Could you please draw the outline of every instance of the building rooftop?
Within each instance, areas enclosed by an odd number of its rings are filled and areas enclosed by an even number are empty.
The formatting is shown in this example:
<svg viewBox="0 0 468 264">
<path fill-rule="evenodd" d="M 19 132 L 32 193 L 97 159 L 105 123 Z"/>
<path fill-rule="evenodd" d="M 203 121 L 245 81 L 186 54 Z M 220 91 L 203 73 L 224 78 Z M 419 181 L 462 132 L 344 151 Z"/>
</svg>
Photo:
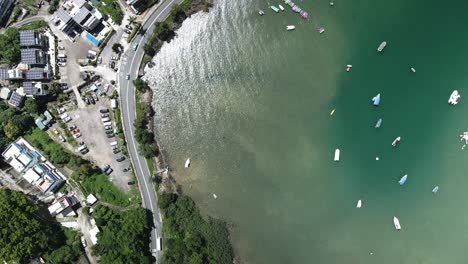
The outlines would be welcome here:
<svg viewBox="0 0 468 264">
<path fill-rule="evenodd" d="M 89 194 L 86 199 L 87 203 L 90 205 L 92 205 L 97 202 L 97 198 L 92 194 Z"/>
<path fill-rule="evenodd" d="M 11 96 L 8 102 L 11 105 L 15 107 L 20 107 L 22 105 L 23 101 L 23 96 L 16 92 L 12 92 Z"/>
<path fill-rule="evenodd" d="M 63 7 L 60 7 L 57 12 L 57 14 L 56 12 L 58 18 L 65 24 L 67 23 L 72 19 L 70 15 L 65 10 Z"/>
<path fill-rule="evenodd" d="M 8 100 L 9 99 L 11 94 L 11 90 L 5 87 L 4 87 L 0 89 L 0 98 L 6 100 Z"/>
<path fill-rule="evenodd" d="M 77 12 L 73 18 L 78 24 L 82 25 L 85 20 L 91 15 L 90 11 L 85 7 L 83 7 L 85 6 L 81 7 L 79 11 Z"/>
<path fill-rule="evenodd" d="M 21 63 L 28 64 L 46 64 L 47 61 L 46 56 L 46 55 L 42 50 L 38 49 L 21 49 Z"/>
<path fill-rule="evenodd" d="M 26 73 L 26 79 L 31 80 L 40 80 L 49 79 L 49 76 L 47 72 L 44 68 L 30 68 Z"/>
<path fill-rule="evenodd" d="M 24 31 L 19 31 L 20 37 L 20 46 L 26 47 L 33 46 L 43 46 L 42 38 L 40 34 L 39 33 L 32 30 L 22 30 Z"/>
</svg>

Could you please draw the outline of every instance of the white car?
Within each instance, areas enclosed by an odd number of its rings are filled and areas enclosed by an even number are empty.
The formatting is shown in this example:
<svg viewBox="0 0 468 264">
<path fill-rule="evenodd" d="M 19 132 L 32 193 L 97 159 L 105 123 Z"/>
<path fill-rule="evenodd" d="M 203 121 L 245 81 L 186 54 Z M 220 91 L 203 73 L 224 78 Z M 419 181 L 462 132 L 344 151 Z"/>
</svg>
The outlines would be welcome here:
<svg viewBox="0 0 468 264">
<path fill-rule="evenodd" d="M 60 50 L 64 50 L 65 48 L 64 47 L 59 45 L 58 48 Z"/>
<path fill-rule="evenodd" d="M 76 139 L 80 137 L 81 137 L 81 133 L 77 132 L 79 133 L 76 133 L 72 136 Z"/>
<path fill-rule="evenodd" d="M 65 142 L 66 141 L 64 137 L 61 135 L 59 135 L 59 139 L 63 142 Z"/>
<path fill-rule="evenodd" d="M 129 73 L 126 77 L 126 80 L 129 80 L 130 79 L 130 75 Z"/>
<path fill-rule="evenodd" d="M 58 62 L 57 65 L 61 67 L 65 67 L 66 65 L 66 63 L 64 62 Z"/>
<path fill-rule="evenodd" d="M 68 116 L 64 118 L 63 121 L 67 123 L 72 120 L 70 116 Z"/>
</svg>

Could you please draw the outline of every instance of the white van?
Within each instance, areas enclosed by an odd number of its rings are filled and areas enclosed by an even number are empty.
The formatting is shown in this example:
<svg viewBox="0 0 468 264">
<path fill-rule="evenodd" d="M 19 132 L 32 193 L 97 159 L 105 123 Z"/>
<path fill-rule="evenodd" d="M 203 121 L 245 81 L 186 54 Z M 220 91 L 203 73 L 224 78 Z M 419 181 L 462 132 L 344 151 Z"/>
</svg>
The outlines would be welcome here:
<svg viewBox="0 0 468 264">
<path fill-rule="evenodd" d="M 106 126 L 112 126 L 112 122 L 108 121 L 109 122 L 104 122 L 103 125 Z"/>
<path fill-rule="evenodd" d="M 116 141 L 112 142 L 109 144 L 112 146 L 117 146 L 118 144 L 118 142 Z"/>
<path fill-rule="evenodd" d="M 86 149 L 88 147 L 85 145 L 83 145 L 79 147 L 78 150 L 79 151 L 81 152 L 82 151 Z"/>
<path fill-rule="evenodd" d="M 56 56 L 59 58 L 67 58 L 66 54 L 63 54 L 61 53 Z"/>
<path fill-rule="evenodd" d="M 101 118 L 101 120 L 104 124 L 104 122 L 109 122 L 110 120 L 110 118 L 108 117 L 104 117 L 106 118 Z"/>
</svg>

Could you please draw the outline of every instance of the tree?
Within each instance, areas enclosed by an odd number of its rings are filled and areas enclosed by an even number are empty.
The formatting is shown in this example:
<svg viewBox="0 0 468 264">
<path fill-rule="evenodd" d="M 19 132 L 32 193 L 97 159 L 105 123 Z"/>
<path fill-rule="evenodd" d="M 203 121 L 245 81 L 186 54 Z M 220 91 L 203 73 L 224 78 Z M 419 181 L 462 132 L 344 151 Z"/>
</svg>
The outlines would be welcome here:
<svg viewBox="0 0 468 264">
<path fill-rule="evenodd" d="M 33 114 L 37 114 L 39 108 L 36 100 L 32 98 L 27 98 L 23 107 L 23 109 L 26 113 Z"/>
<path fill-rule="evenodd" d="M 19 63 L 20 59 L 19 31 L 15 28 L 11 27 L 6 30 L 4 34 L 0 35 L 0 47 L 3 47 L 0 51 L 0 63 L 6 63 L 11 65 Z"/>
<path fill-rule="evenodd" d="M 59 83 L 55 82 L 54 82 L 50 84 L 48 88 L 49 96 L 57 97 L 58 95 L 62 93 L 61 87 Z"/>
<path fill-rule="evenodd" d="M 29 130 L 33 123 L 31 116 L 22 114 L 20 114 L 11 119 L 9 119 L 3 127 L 5 135 L 11 139 L 15 139 L 18 137 L 23 135 Z"/>
<path fill-rule="evenodd" d="M 8 262 L 23 262 L 29 256 L 35 256 L 47 248 L 48 240 L 49 227 L 43 223 L 37 218 L 38 208 L 30 204 L 23 193 L 7 190 L 0 189 L 0 220 L 0 230 L 2 230 L 2 239 L 0 239 L 0 260 Z"/>
<path fill-rule="evenodd" d="M 150 88 L 147 82 L 141 79 L 142 78 L 138 78 L 134 80 L 133 79 L 133 83 L 136 89 L 141 92 L 144 93 L 150 89 Z"/>
<path fill-rule="evenodd" d="M 129 24 L 131 24 L 135 22 L 136 21 L 136 17 L 134 16 L 130 16 L 128 19 Z"/>
</svg>

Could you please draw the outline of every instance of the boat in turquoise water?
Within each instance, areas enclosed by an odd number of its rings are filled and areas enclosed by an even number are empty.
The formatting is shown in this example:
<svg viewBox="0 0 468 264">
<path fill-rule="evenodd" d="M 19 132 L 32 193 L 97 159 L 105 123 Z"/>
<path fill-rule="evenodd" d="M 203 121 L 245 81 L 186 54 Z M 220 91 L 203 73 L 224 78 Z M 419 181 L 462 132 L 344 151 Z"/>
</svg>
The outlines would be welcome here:
<svg viewBox="0 0 468 264">
<path fill-rule="evenodd" d="M 378 94 L 374 97 L 372 99 L 374 106 L 378 106 L 380 103 L 380 93 Z"/>
<path fill-rule="evenodd" d="M 407 179 L 407 175 L 405 175 L 398 181 L 400 185 L 404 185 Z"/>
<path fill-rule="evenodd" d="M 377 122 L 375 126 L 375 128 L 379 128 L 380 127 L 382 122 L 382 118 L 380 118 Z"/>
<path fill-rule="evenodd" d="M 292 12 L 293 11 L 300 14 L 301 18 L 306 19 L 308 18 L 308 12 L 307 12 L 303 10 L 297 5 L 292 1 L 290 0 L 284 0 L 284 3 L 288 5 L 292 8 Z"/>
<path fill-rule="evenodd" d="M 275 6 L 271 5 L 273 6 L 270 6 L 271 9 L 277 13 L 279 12 L 279 9 Z"/>
<path fill-rule="evenodd" d="M 434 194 L 438 192 L 439 186 L 435 186 L 432 191 Z"/>
</svg>

